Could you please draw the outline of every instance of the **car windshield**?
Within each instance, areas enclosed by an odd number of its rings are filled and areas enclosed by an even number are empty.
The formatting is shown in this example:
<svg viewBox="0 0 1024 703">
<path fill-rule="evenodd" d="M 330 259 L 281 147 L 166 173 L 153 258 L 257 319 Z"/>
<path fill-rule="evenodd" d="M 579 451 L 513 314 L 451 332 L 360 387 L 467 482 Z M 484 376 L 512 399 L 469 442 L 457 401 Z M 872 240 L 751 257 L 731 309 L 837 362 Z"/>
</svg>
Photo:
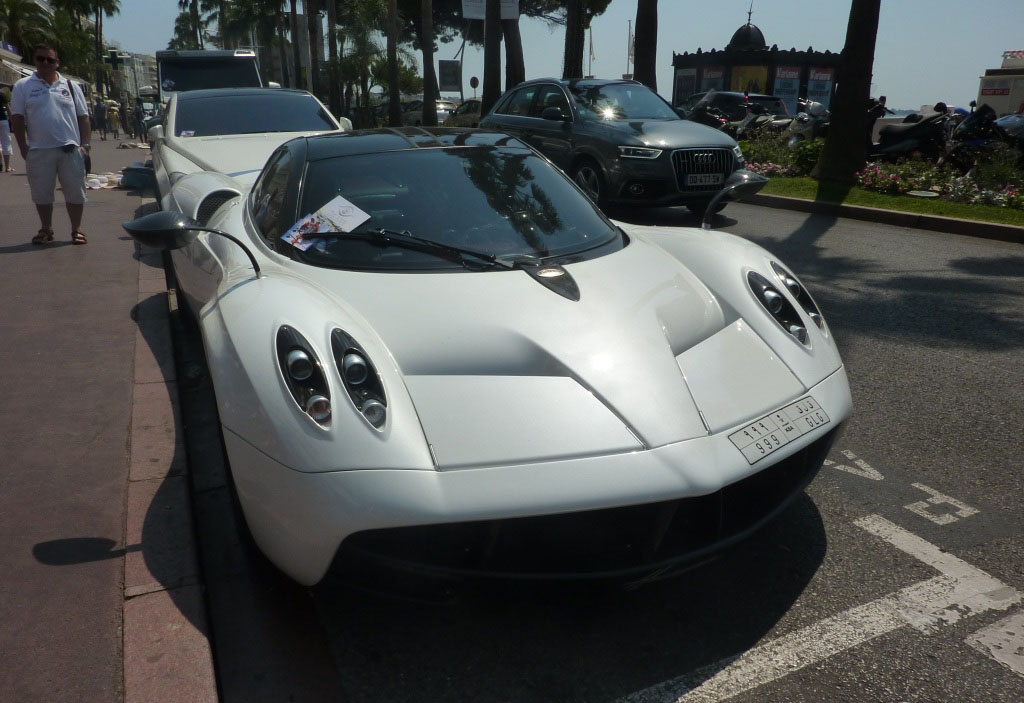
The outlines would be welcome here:
<svg viewBox="0 0 1024 703">
<path fill-rule="evenodd" d="M 750 96 L 750 102 L 760 104 L 767 110 L 768 114 L 790 116 L 788 109 L 785 104 L 780 98 L 772 96 Z"/>
<path fill-rule="evenodd" d="M 310 95 L 269 89 L 265 93 L 257 94 L 222 95 L 178 100 L 174 124 L 175 135 L 186 137 L 273 132 L 308 132 L 334 130 L 336 126 L 326 110 Z"/>
<path fill-rule="evenodd" d="M 261 83 L 255 59 L 245 58 L 190 58 L 168 59 L 161 58 L 159 65 L 161 84 L 165 91 L 183 91 L 229 87 L 260 87 Z"/>
<path fill-rule="evenodd" d="M 569 90 L 578 109 L 584 115 L 601 119 L 653 119 L 676 120 L 680 118 L 664 100 L 645 86 L 633 83 L 590 84 L 581 82 L 569 84 Z"/>
<path fill-rule="evenodd" d="M 621 234 L 562 173 L 532 151 L 511 147 L 476 146 L 470 147 L 426 148 L 336 157 L 309 162 L 299 212 L 312 214 L 339 195 L 370 217 L 351 231 L 368 232 L 378 229 L 409 233 L 417 237 L 501 258 L 527 257 L 533 259 L 554 257 L 572 261 L 576 254 L 621 241 Z M 341 236 L 322 239 L 320 244 L 296 255 L 299 259 L 314 265 L 371 270 L 463 269 L 460 263 L 433 253 Z"/>
</svg>

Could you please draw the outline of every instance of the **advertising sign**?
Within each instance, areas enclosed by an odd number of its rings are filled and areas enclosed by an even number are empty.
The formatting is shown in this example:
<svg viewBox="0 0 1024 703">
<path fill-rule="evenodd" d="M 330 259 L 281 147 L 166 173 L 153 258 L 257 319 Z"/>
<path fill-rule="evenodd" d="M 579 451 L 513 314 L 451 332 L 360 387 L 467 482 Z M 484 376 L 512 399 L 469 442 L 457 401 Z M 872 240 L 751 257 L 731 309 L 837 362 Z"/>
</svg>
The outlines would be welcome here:
<svg viewBox="0 0 1024 703">
<path fill-rule="evenodd" d="M 830 68 L 821 68 L 811 67 L 809 74 L 809 78 L 807 88 L 807 99 L 811 101 L 820 102 L 827 110 L 829 107 L 834 77 L 834 69 Z"/>
<path fill-rule="evenodd" d="M 722 90 L 724 86 L 724 67 L 720 66 L 709 66 L 704 68 L 701 85 L 701 91 L 718 90 Z"/>
<path fill-rule="evenodd" d="M 673 103 L 678 105 L 684 102 L 691 95 L 696 92 L 696 68 L 678 68 L 675 73 L 673 95 Z"/>
<path fill-rule="evenodd" d="M 767 85 L 768 68 L 764 66 L 736 66 L 732 68 L 731 81 L 731 90 L 753 93 L 764 93 Z"/>
<path fill-rule="evenodd" d="M 438 60 L 438 82 L 439 90 L 443 92 L 461 92 L 462 81 L 461 80 L 461 63 L 457 60 Z"/>
<path fill-rule="evenodd" d="M 486 15 L 486 0 L 462 0 L 462 6 L 463 18 L 469 20 L 484 20 Z M 500 0 L 501 20 L 513 20 L 519 18 L 519 0 Z"/>
<path fill-rule="evenodd" d="M 791 115 L 796 115 L 797 111 L 797 100 L 799 96 L 799 90 L 800 68 L 797 66 L 777 66 L 775 72 L 775 78 L 773 92 L 772 94 L 781 99 L 785 104 Z"/>
</svg>

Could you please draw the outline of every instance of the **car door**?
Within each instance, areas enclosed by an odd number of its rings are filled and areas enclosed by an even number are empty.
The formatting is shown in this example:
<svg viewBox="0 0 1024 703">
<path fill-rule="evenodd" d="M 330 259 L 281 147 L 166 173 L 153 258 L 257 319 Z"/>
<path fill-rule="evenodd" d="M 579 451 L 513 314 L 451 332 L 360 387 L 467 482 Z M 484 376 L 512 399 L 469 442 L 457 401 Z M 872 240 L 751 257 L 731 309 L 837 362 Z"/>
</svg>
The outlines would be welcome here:
<svg viewBox="0 0 1024 703">
<path fill-rule="evenodd" d="M 573 116 L 568 98 L 561 86 L 553 83 L 540 85 L 536 98 L 533 102 L 530 113 L 533 122 L 523 134 L 530 144 L 562 169 L 567 170 L 571 163 L 573 146 Z M 563 119 L 547 119 L 543 117 L 545 110 L 556 109 L 560 111 Z"/>
<path fill-rule="evenodd" d="M 534 125 L 535 121 L 530 115 L 530 110 L 538 90 L 538 85 L 527 85 L 515 90 L 504 98 L 495 106 L 494 110 L 481 121 L 481 125 L 499 130 L 518 137 L 526 139 L 524 132 L 528 130 Z"/>
</svg>

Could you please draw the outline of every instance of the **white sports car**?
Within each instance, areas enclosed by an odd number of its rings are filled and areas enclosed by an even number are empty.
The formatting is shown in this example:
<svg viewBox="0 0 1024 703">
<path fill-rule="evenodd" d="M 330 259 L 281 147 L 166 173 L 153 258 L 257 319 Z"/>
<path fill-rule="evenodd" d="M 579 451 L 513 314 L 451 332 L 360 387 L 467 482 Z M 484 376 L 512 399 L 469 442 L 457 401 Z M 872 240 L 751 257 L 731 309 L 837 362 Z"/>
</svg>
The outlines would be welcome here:
<svg viewBox="0 0 1024 703">
<path fill-rule="evenodd" d="M 276 149 L 251 188 L 221 173 L 183 176 L 170 192 L 182 213 L 160 212 L 124 225 L 140 242 L 171 249 L 179 287 L 200 322 L 235 487 L 253 538 L 274 563 L 300 583 L 313 584 L 343 555 L 372 553 L 405 564 L 513 575 L 638 575 L 702 557 L 737 541 L 771 518 L 813 478 L 852 405 L 847 377 L 829 328 L 807 290 L 777 257 L 742 238 L 702 229 L 622 226 L 606 218 L 566 176 L 525 144 L 504 134 L 475 130 L 402 128 L 297 138 Z"/>
<path fill-rule="evenodd" d="M 251 184 L 273 150 L 281 144 L 298 136 L 350 129 L 352 124 L 346 119 L 340 124 L 316 98 L 306 91 L 275 88 L 224 88 L 187 91 L 173 94 L 164 113 L 165 121 L 149 130 L 149 138 L 159 200 L 163 209 L 178 209 L 171 200 L 171 186 L 182 176 L 200 171 L 226 172 L 242 184 Z"/>
</svg>

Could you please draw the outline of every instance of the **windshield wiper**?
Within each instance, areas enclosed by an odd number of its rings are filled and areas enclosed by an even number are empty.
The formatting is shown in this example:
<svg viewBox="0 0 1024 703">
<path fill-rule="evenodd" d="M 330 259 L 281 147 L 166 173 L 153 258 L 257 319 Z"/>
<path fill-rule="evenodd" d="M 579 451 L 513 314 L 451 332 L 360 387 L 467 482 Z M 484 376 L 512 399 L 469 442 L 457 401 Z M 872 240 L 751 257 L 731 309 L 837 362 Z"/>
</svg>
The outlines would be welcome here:
<svg viewBox="0 0 1024 703">
<path fill-rule="evenodd" d="M 514 269 L 537 262 L 536 258 L 528 255 L 518 255 L 511 257 L 498 257 L 492 254 L 416 236 L 407 230 L 395 230 L 379 228 L 371 230 L 352 232 L 331 231 L 305 234 L 305 237 L 334 238 L 339 239 L 348 238 L 373 242 L 386 246 L 397 246 L 432 254 L 455 261 L 467 268 L 474 267 L 466 257 L 472 257 L 483 263 L 484 267 L 498 266 L 509 269 Z"/>
</svg>

